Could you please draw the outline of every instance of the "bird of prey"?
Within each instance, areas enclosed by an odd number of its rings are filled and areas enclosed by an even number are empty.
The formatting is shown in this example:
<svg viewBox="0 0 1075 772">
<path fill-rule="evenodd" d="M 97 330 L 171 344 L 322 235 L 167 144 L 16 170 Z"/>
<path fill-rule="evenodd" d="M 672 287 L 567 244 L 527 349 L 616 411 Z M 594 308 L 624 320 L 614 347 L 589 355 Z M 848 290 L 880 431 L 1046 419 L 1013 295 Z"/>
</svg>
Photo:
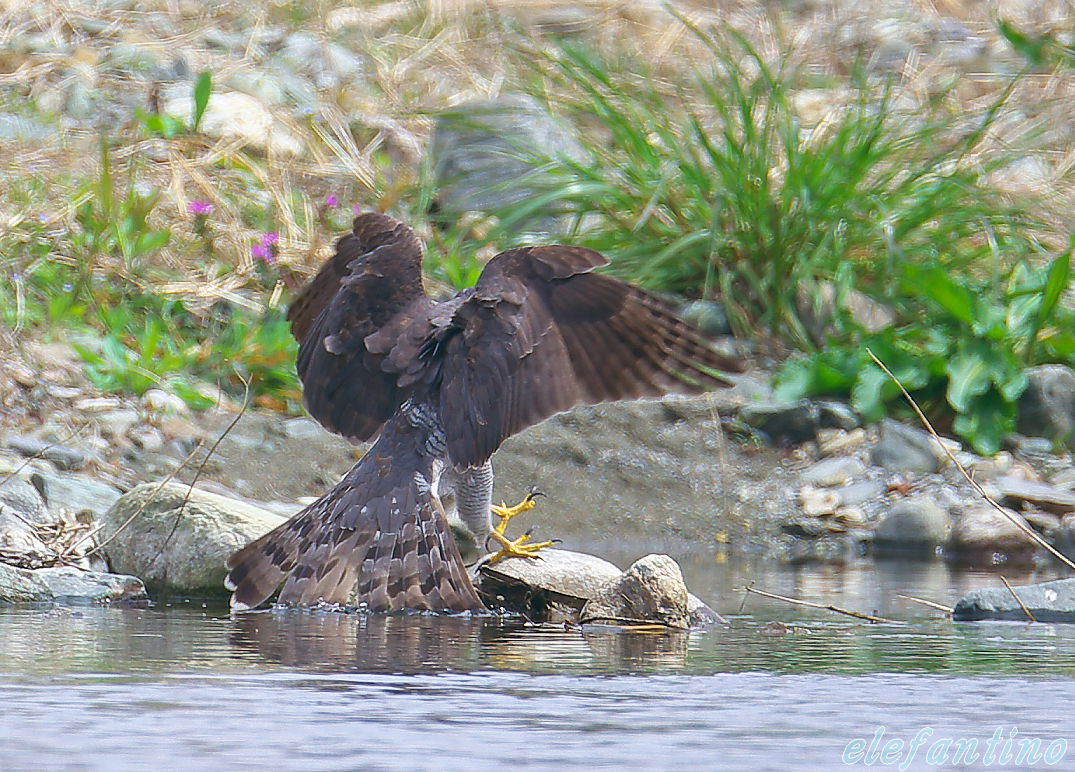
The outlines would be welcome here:
<svg viewBox="0 0 1075 772">
<path fill-rule="evenodd" d="M 300 292 L 287 314 L 299 348 L 297 364 L 308 412 L 325 427 L 355 441 L 377 441 L 333 489 L 286 522 L 229 557 L 227 583 L 235 610 L 256 607 L 283 584 L 277 602 L 291 605 L 346 604 L 355 592 L 360 605 L 372 611 L 417 610 L 460 612 L 485 608 L 467 575 L 438 494 L 454 488 L 460 517 L 481 542 L 491 537 L 503 547 L 498 554 L 532 556 L 541 545 L 509 540 L 503 534 L 508 518 L 533 506 L 532 496 L 513 508 L 493 508 L 491 456 L 506 438 L 576 404 L 657 396 L 669 392 L 695 393 L 728 383 L 719 373 L 742 370 L 739 361 L 716 352 L 662 300 L 636 287 L 592 270 L 609 263 L 600 253 L 586 248 L 555 245 L 510 249 L 490 259 L 475 286 L 441 302 L 428 297 L 422 287 L 422 246 L 411 228 L 382 213 L 363 213 L 354 220 L 353 232 L 338 240 L 335 254 Z M 491 526 L 491 513 L 502 517 L 496 529 Z"/>
</svg>

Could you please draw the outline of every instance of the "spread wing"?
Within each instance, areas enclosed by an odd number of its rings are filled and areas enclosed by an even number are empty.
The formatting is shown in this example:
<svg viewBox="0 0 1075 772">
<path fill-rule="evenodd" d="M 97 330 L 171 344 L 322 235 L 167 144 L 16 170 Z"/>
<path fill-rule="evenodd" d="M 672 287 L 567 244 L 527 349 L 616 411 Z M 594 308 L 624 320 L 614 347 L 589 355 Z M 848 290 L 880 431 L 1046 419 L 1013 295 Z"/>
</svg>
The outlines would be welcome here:
<svg viewBox="0 0 1075 772">
<path fill-rule="evenodd" d="M 698 331 L 681 321 L 666 303 L 649 293 L 608 276 L 590 273 L 608 260 L 593 250 L 562 245 L 509 250 L 491 259 L 469 298 L 458 308 L 444 342 L 440 412 L 446 433 L 449 454 L 456 467 L 482 464 L 507 437 L 577 403 L 591 403 L 660 395 L 668 392 L 699 393 L 713 387 L 730 385 L 717 371 L 742 371 L 742 363 L 713 350 Z"/>
<path fill-rule="evenodd" d="M 380 369 L 382 357 L 367 350 L 365 338 L 388 324 L 399 313 L 414 303 L 428 302 L 421 288 L 421 246 L 412 230 L 392 218 L 378 213 L 365 213 L 355 219 L 352 232 L 338 241 L 335 255 L 323 265 L 318 274 L 303 288 L 289 309 L 288 319 L 299 346 L 297 369 L 304 386 L 304 400 L 309 413 L 325 427 L 354 440 L 370 440 L 405 398 L 395 376 Z"/>
</svg>

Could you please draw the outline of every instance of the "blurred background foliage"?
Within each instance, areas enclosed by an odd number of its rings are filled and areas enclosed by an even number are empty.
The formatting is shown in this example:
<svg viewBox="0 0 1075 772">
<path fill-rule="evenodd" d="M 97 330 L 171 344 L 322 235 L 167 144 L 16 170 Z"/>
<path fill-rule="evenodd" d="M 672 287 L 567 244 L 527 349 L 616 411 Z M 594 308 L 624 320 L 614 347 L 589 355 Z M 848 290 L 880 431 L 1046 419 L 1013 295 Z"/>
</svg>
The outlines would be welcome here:
<svg viewBox="0 0 1075 772">
<path fill-rule="evenodd" d="M 29 47 L 0 50 L 0 139 L 17 150 L 0 170 L 0 320 L 12 335 L 70 340 L 96 388 L 135 395 L 160 386 L 198 409 L 212 405 L 216 388 L 238 396 L 249 382 L 260 405 L 297 412 L 301 400 L 284 312 L 290 295 L 329 253 L 357 207 L 388 211 L 414 225 L 429 246 L 426 267 L 433 293 L 472 285 L 489 256 L 511 245 L 560 239 L 608 253 L 614 274 L 675 298 L 719 300 L 742 347 L 777 367 L 778 396 L 843 395 L 869 420 L 897 407 L 897 391 L 866 354 L 879 356 L 941 424 L 990 453 L 1013 428 L 1026 367 L 1047 361 L 1075 365 L 1075 322 L 1069 297 L 1073 207 L 1071 117 L 1073 69 L 1070 30 L 987 17 L 976 20 L 979 61 L 904 58 L 893 63 L 863 41 L 821 45 L 826 29 L 789 28 L 772 14 L 761 27 L 745 23 L 753 6 L 650 8 L 642 24 L 627 11 L 531 18 L 554 4 L 458 4 L 448 11 L 425 3 L 285 4 L 218 5 L 192 20 L 158 7 L 136 23 L 183 25 L 201 42 L 171 61 L 159 51 L 146 61 L 84 9 L 49 24 L 7 13 L 5 31 L 61 42 L 92 76 L 92 88 L 74 89 L 86 76 Z M 488 185 L 492 203 L 461 213 L 445 205 L 447 181 L 435 155 L 437 118 L 499 95 L 519 96 L 555 121 L 571 140 L 566 150 L 503 132 L 500 151 L 526 171 Z M 92 106 L 80 118 L 79 98 Z"/>
</svg>

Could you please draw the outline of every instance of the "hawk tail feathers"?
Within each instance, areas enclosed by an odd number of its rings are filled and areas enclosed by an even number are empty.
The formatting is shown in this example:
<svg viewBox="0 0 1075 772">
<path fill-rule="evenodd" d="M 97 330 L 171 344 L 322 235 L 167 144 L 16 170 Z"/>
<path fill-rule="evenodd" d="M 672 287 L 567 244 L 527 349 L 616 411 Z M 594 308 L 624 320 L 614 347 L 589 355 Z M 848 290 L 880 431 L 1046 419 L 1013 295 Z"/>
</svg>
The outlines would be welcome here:
<svg viewBox="0 0 1075 772">
<path fill-rule="evenodd" d="M 359 606 L 370 611 L 412 610 L 442 612 L 480 611 L 485 609 L 471 582 L 443 513 L 432 506 L 429 466 L 410 453 L 412 446 L 390 425 L 380 439 L 336 487 L 288 521 L 230 556 L 225 584 L 232 592 L 232 609 L 250 609 L 267 600 L 282 582 L 279 603 L 291 605 L 348 604 L 353 594 Z"/>
</svg>

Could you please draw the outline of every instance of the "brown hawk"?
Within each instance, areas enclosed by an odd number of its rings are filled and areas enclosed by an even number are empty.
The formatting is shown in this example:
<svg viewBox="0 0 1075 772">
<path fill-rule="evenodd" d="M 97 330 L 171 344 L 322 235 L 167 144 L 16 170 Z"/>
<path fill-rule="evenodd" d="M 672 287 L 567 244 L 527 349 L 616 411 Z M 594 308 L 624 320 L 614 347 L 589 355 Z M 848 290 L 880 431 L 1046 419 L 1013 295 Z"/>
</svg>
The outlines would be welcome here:
<svg viewBox="0 0 1075 772">
<path fill-rule="evenodd" d="M 593 403 L 681 392 L 693 393 L 728 384 L 717 371 L 740 371 L 739 362 L 712 350 L 697 331 L 680 321 L 665 302 L 636 287 L 591 271 L 609 262 L 594 250 L 564 245 L 510 249 L 490 259 L 476 285 L 442 302 L 427 297 L 421 281 L 422 248 L 412 229 L 384 214 L 370 213 L 356 217 L 352 232 L 338 241 L 336 253 L 300 293 L 287 314 L 299 346 L 297 366 L 310 414 L 327 428 L 356 441 L 377 441 L 333 489 L 279 527 L 230 556 L 227 581 L 234 609 L 249 609 L 263 602 L 283 583 L 278 602 L 289 604 L 347 603 L 353 591 L 368 610 L 466 611 L 484 608 L 465 570 L 437 493 L 454 485 L 460 516 L 480 540 L 492 535 L 510 555 L 533 554 L 536 546 L 503 537 L 505 520 L 532 505 L 529 500 L 514 509 L 496 511 L 504 520 L 496 529 L 491 528 L 492 454 L 506 438 L 580 402 Z"/>
</svg>

